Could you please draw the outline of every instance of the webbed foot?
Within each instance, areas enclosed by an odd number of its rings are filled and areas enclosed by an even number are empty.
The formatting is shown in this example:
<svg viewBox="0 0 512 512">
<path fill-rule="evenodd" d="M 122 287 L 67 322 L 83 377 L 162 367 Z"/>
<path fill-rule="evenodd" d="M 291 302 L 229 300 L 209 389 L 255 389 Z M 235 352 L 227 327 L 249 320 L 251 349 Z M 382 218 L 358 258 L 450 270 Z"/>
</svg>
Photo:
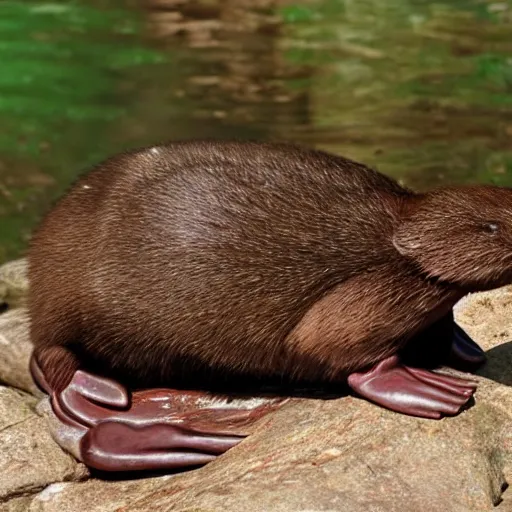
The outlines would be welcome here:
<svg viewBox="0 0 512 512">
<path fill-rule="evenodd" d="M 480 366 L 486 362 L 486 358 L 485 353 L 481 347 L 475 343 L 467 333 L 455 323 L 453 325 L 453 331 L 452 342 L 448 361 L 448 365 L 458 369 L 470 371 L 475 370 Z"/>
<path fill-rule="evenodd" d="M 52 433 L 57 443 L 91 468 L 103 471 L 132 471 L 180 469 L 207 463 L 237 444 L 245 437 L 250 426 L 266 414 L 280 405 L 282 401 L 267 399 L 247 399 L 231 401 L 198 391 L 181 391 L 170 389 L 156 389 L 136 391 L 130 396 L 126 389 L 117 382 L 78 370 L 67 387 L 60 392 L 50 390 L 39 365 L 34 357 L 31 366 L 33 375 L 40 386 L 49 391 L 54 420 L 52 424 Z"/>
<path fill-rule="evenodd" d="M 434 368 L 444 365 L 466 372 L 473 372 L 486 362 L 486 354 L 455 321 L 451 312 L 413 338 L 400 352 L 400 359 L 408 366 L 430 368 Z"/>
<path fill-rule="evenodd" d="M 422 369 L 405 366 L 401 364 L 398 356 L 392 356 L 382 361 L 367 372 L 359 372 L 351 374 L 348 378 L 348 384 L 355 392 L 369 400 L 391 410 L 409 415 L 435 419 L 459 413 L 472 396 L 477 384 L 473 381 L 445 375 Z"/>
</svg>

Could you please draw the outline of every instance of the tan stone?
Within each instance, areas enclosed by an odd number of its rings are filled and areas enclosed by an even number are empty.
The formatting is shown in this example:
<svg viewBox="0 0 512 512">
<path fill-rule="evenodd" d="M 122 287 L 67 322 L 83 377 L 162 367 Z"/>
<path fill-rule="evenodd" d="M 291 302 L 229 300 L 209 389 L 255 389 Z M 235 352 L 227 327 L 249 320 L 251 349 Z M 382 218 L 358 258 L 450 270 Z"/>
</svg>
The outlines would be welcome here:
<svg viewBox="0 0 512 512">
<path fill-rule="evenodd" d="M 8 305 L 12 308 L 19 307 L 25 305 L 28 291 L 27 268 L 27 261 L 24 259 L 19 259 L 5 264 L 0 267 L 0 304 L 4 303 Z"/>
<path fill-rule="evenodd" d="M 52 439 L 48 431 L 45 420 L 34 413 L 35 398 L 16 390 L 0 386 L 0 503 L 11 497 L 17 497 L 40 490 L 54 482 L 60 482 L 65 480 L 76 479 L 80 478 L 80 469 L 75 460 L 61 450 Z"/>
<path fill-rule="evenodd" d="M 30 356 L 33 348 L 29 338 L 29 320 L 26 308 L 23 307 L 15 309 L 10 309 L 0 316 L 0 350 L 2 354 L 0 358 L 0 383 L 7 384 L 29 392 L 40 397 L 42 394 L 34 383 L 30 375 L 28 368 Z"/>
</svg>

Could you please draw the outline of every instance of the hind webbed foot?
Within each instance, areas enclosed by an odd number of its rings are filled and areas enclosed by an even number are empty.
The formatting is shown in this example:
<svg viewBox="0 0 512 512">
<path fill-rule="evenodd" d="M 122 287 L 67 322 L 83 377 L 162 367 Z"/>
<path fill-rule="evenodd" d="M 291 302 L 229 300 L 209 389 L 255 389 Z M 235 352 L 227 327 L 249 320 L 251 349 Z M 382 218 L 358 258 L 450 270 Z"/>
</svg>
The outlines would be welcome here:
<svg viewBox="0 0 512 512">
<path fill-rule="evenodd" d="M 351 374 L 348 378 L 348 384 L 355 392 L 369 400 L 391 410 L 413 416 L 436 419 L 449 415 L 454 415 L 460 412 L 472 396 L 476 388 L 476 383 L 472 381 L 417 368 L 402 365 L 396 355 L 382 361 L 367 372 L 358 372 Z"/>
<path fill-rule="evenodd" d="M 78 370 L 69 385 L 61 392 L 53 392 L 51 396 L 52 409 L 59 422 L 53 433 L 56 441 L 88 466 L 101 471 L 152 471 L 178 469 L 205 464 L 239 443 L 245 436 L 225 434 L 221 425 L 217 425 L 212 418 L 206 426 L 211 427 L 211 433 L 190 427 L 189 416 L 199 410 L 199 393 L 195 402 L 190 401 L 186 410 L 173 410 L 172 406 L 180 397 L 179 392 L 170 390 L 147 390 L 134 393 L 130 404 L 127 391 L 116 382 Z M 233 416 L 234 412 L 229 410 L 229 415 Z M 248 414 L 243 410 L 244 418 Z"/>
<path fill-rule="evenodd" d="M 247 429 L 259 419 L 280 405 L 284 400 L 258 399 L 233 400 L 229 397 L 213 396 L 206 392 L 169 389 L 152 389 L 136 391 L 130 395 L 126 389 L 115 381 L 80 370 L 76 371 L 70 383 L 61 391 L 51 390 L 39 365 L 34 357 L 30 367 L 35 379 L 42 388 L 50 392 L 50 400 L 52 412 L 50 426 L 54 438 L 59 445 L 90 467 L 102 471 L 156 471 L 174 469 L 182 469 L 207 463 L 237 444 L 247 435 Z"/>
<path fill-rule="evenodd" d="M 212 461 L 219 455 L 223 453 L 240 442 L 244 438 L 239 436 L 217 435 L 198 432 L 170 424 L 136 425 L 114 421 L 106 421 L 99 424 L 86 433 L 81 442 L 81 455 L 84 463 L 90 467 L 104 471 L 134 471 L 182 469 L 192 466 L 202 465 Z"/>
</svg>

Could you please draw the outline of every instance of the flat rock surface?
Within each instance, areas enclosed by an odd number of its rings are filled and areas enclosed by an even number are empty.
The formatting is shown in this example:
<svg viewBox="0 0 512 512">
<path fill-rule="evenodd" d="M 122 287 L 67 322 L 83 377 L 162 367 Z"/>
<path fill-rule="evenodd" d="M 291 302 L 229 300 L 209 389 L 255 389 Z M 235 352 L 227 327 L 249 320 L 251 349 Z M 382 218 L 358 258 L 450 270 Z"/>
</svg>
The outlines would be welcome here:
<svg viewBox="0 0 512 512">
<path fill-rule="evenodd" d="M 480 372 L 475 405 L 456 417 L 435 421 L 412 418 L 389 412 L 353 397 L 329 400 L 295 399 L 265 419 L 254 434 L 214 462 L 200 469 L 180 474 L 118 482 L 104 481 L 89 477 L 86 471 L 51 440 L 45 419 L 33 412 L 37 399 L 24 392 L 7 387 L 0 387 L 0 512 L 37 511 L 73 512 L 84 510 L 93 512 L 114 511 L 261 512 L 365 511 L 458 512 L 512 511 L 511 490 L 505 490 L 512 477 L 512 287 L 466 297 L 456 308 L 457 321 L 486 349 L 489 362 Z M 3 335 L 10 343 L 3 343 L 0 361 L 0 380 L 22 389 L 30 389 L 25 359 L 10 375 L 6 367 L 29 357 L 28 321 L 20 294 L 13 306 L 0 316 L 0 341 Z M 6 325 L 19 327 L 6 333 Z M 4 355 L 10 362 L 1 364 Z M 3 287 L 5 296 L 13 295 Z"/>
</svg>

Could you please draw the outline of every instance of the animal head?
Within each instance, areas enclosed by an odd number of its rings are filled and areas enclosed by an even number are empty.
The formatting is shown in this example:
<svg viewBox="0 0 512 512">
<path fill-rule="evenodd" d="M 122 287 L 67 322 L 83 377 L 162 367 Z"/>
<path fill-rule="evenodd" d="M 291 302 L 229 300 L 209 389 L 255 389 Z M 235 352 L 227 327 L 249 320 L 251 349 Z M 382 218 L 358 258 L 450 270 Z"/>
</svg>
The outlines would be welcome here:
<svg viewBox="0 0 512 512">
<path fill-rule="evenodd" d="M 415 196 L 404 204 L 400 221 L 394 233 L 393 244 L 402 256 L 412 259 L 428 276 L 476 290 L 489 289 L 512 283 L 512 189 L 490 186 L 467 186 L 441 189 Z"/>
</svg>

